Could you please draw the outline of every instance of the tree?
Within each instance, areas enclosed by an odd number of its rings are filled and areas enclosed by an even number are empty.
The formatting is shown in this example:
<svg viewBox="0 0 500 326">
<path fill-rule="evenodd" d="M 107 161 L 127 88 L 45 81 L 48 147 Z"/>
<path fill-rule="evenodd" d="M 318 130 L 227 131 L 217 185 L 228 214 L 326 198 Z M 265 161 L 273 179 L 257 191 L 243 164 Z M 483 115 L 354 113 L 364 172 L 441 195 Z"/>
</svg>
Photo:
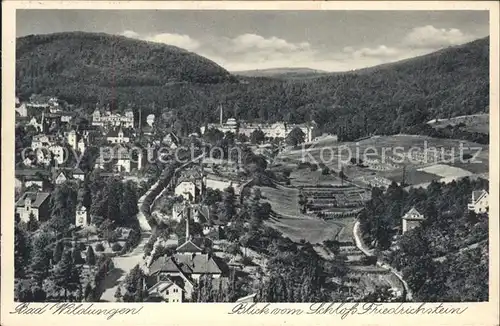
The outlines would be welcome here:
<svg viewBox="0 0 500 326">
<path fill-rule="evenodd" d="M 33 297 L 33 302 L 45 302 L 46 300 L 47 295 L 46 293 L 41 287 L 37 286 L 32 289 Z"/>
<path fill-rule="evenodd" d="M 39 224 L 38 220 L 33 213 L 32 211 L 29 216 L 29 219 L 27 225 L 27 229 L 29 232 L 33 232 L 37 230 L 39 228 Z"/>
<path fill-rule="evenodd" d="M 235 216 L 236 212 L 235 200 L 236 200 L 234 189 L 233 187 L 229 187 L 224 190 L 223 196 L 222 215 L 226 221 L 229 221 Z"/>
<path fill-rule="evenodd" d="M 52 277 L 56 286 L 64 289 L 64 299 L 66 300 L 68 297 L 68 291 L 75 291 L 81 287 L 80 280 L 80 270 L 76 266 L 73 261 L 72 253 L 69 250 L 63 253 L 61 261 L 56 265 L 52 274 Z"/>
<path fill-rule="evenodd" d="M 23 277 L 26 272 L 26 268 L 28 264 L 31 251 L 31 247 L 30 246 L 28 237 L 25 231 L 21 229 L 18 225 L 15 226 L 14 243 L 14 257 L 15 277 Z"/>
<path fill-rule="evenodd" d="M 252 144 L 261 144 L 265 139 L 265 135 L 263 131 L 259 129 L 257 129 L 253 131 L 250 136 L 250 140 Z"/>
<path fill-rule="evenodd" d="M 56 264 L 61 260 L 64 249 L 64 244 L 62 240 L 58 240 L 60 241 L 57 241 L 55 247 L 54 246 L 53 256 L 52 260 L 54 264 Z"/>
<path fill-rule="evenodd" d="M 52 251 L 51 244 L 53 243 L 53 239 L 49 233 L 45 232 L 40 232 L 33 240 L 33 248 L 31 260 L 31 268 L 32 276 L 36 283 L 41 287 L 43 280 L 45 280 L 49 274 L 50 265 L 50 261 L 52 257 Z"/>
<path fill-rule="evenodd" d="M 129 181 L 124 184 L 123 189 L 123 194 L 122 201 L 120 205 L 120 209 L 122 220 L 125 224 L 131 222 L 134 217 L 138 212 L 137 202 L 138 202 L 137 194 L 137 190 L 135 184 Z"/>
<path fill-rule="evenodd" d="M 15 289 L 15 293 L 16 301 L 19 302 L 33 302 L 33 294 L 30 287 L 24 282 L 18 282 Z"/>
<path fill-rule="evenodd" d="M 121 291 L 121 287 L 118 287 L 116 291 L 114 296 L 117 302 L 121 302 L 123 296 Z"/>
<path fill-rule="evenodd" d="M 290 132 L 286 137 L 286 143 L 291 146 L 295 147 L 299 144 L 304 142 L 305 138 L 305 136 L 304 132 L 298 127 L 293 128 Z"/>
<path fill-rule="evenodd" d="M 86 261 L 87 265 L 92 266 L 96 264 L 95 254 L 93 249 L 92 246 L 89 245 L 87 249 L 86 257 Z"/>
<path fill-rule="evenodd" d="M 83 260 L 80 249 L 77 244 L 76 242 L 75 245 L 72 251 L 72 256 L 73 262 L 75 265 L 80 264 L 82 264 Z"/>
</svg>

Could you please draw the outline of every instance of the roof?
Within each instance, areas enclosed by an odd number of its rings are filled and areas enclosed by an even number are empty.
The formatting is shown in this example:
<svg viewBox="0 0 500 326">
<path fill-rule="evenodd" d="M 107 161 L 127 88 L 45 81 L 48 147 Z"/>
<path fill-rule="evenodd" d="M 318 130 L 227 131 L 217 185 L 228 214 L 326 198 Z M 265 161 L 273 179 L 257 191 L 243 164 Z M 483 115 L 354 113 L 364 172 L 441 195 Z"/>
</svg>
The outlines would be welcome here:
<svg viewBox="0 0 500 326">
<path fill-rule="evenodd" d="M 74 174 L 85 174 L 85 172 L 79 168 L 78 167 L 76 168 L 71 172 Z"/>
<path fill-rule="evenodd" d="M 254 302 L 257 294 L 255 293 L 248 295 L 240 298 L 235 301 L 237 302 Z"/>
<path fill-rule="evenodd" d="M 191 240 L 189 240 L 185 242 L 176 249 L 177 252 L 185 252 L 200 253 L 202 252 L 202 248 L 200 247 Z"/>
<path fill-rule="evenodd" d="M 187 275 L 194 274 L 222 274 L 224 267 L 222 262 L 208 254 L 194 253 L 190 254 L 180 253 L 168 257 L 164 256 L 159 258 L 152 263 L 150 267 L 150 275 L 160 272 L 168 272 L 172 273 L 177 272 L 181 272 Z"/>
<path fill-rule="evenodd" d="M 15 176 L 18 177 L 33 177 L 39 174 L 43 176 L 49 176 L 50 174 L 50 172 L 46 170 L 38 169 L 17 169 L 16 167 L 15 172 Z"/>
<path fill-rule="evenodd" d="M 478 191 L 473 191 L 472 194 L 472 202 L 474 203 L 480 200 L 483 196 L 488 194 L 488 193 L 485 189 Z"/>
<path fill-rule="evenodd" d="M 423 215 L 414 207 L 412 207 L 402 218 L 402 219 L 411 220 L 423 220 L 425 219 Z"/>
<path fill-rule="evenodd" d="M 186 181 L 191 181 L 198 180 L 203 178 L 203 175 L 201 171 L 197 168 L 192 168 L 190 169 L 182 172 L 178 182 L 180 183 Z"/>
<path fill-rule="evenodd" d="M 50 193 L 42 192 L 27 192 L 22 195 L 22 196 L 16 203 L 16 207 L 24 207 L 25 205 L 25 200 L 30 198 L 31 202 L 31 206 L 37 208 L 41 206 L 50 196 Z"/>
</svg>

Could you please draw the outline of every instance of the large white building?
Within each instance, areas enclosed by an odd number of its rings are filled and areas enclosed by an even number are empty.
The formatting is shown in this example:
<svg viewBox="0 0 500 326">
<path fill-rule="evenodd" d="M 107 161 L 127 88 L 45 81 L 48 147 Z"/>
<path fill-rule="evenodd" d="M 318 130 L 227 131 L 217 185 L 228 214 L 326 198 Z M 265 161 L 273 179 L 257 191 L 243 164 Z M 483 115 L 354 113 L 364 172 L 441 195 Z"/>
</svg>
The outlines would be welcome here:
<svg viewBox="0 0 500 326">
<path fill-rule="evenodd" d="M 237 121 L 233 118 L 229 118 L 226 123 L 215 123 L 209 124 L 200 128 L 201 132 L 203 133 L 212 128 L 217 129 L 225 133 L 227 132 L 231 132 L 235 134 L 243 134 L 250 137 L 253 132 L 260 129 L 264 134 L 266 138 L 286 138 L 286 137 L 290 131 L 297 127 L 301 129 L 305 136 L 305 141 L 309 142 L 313 140 L 316 123 L 313 121 L 309 123 L 299 124 L 289 124 L 284 122 L 268 123 L 249 123 L 242 121 Z"/>
<path fill-rule="evenodd" d="M 103 114 L 100 110 L 96 108 L 96 109 L 92 115 L 92 125 L 97 126 L 101 126 L 116 127 L 121 126 L 125 128 L 134 128 L 134 114 L 132 110 L 128 110 L 122 115 L 118 113 L 112 113 L 108 110 Z"/>
</svg>

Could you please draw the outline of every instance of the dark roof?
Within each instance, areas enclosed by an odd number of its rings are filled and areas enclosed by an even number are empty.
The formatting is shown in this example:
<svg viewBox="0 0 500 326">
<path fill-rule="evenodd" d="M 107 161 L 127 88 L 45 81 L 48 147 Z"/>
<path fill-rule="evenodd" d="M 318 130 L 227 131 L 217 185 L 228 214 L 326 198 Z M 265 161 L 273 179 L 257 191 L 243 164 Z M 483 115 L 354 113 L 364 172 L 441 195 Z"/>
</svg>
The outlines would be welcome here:
<svg viewBox="0 0 500 326">
<path fill-rule="evenodd" d="M 484 190 L 477 191 L 473 191 L 472 196 L 472 202 L 475 203 L 484 195 L 482 194 L 487 194 L 487 192 L 483 189 Z"/>
<path fill-rule="evenodd" d="M 159 258 L 150 265 L 150 274 L 154 274 L 160 272 L 181 272 L 186 275 L 195 274 L 222 274 L 224 267 L 224 263 L 220 260 L 213 256 L 208 254 L 194 253 L 179 253 L 169 257 L 164 256 Z"/>
<path fill-rule="evenodd" d="M 27 192 L 22 195 L 22 196 L 16 203 L 16 207 L 24 207 L 25 205 L 25 200 L 29 198 L 31 201 L 31 206 L 37 208 L 41 206 L 50 196 L 50 193 L 40 192 Z"/>
<path fill-rule="evenodd" d="M 15 172 L 15 176 L 19 177 L 24 176 L 34 176 L 38 174 L 38 173 L 42 175 L 49 176 L 50 174 L 50 172 L 46 170 L 40 169 L 17 169 L 16 167 Z"/>
</svg>

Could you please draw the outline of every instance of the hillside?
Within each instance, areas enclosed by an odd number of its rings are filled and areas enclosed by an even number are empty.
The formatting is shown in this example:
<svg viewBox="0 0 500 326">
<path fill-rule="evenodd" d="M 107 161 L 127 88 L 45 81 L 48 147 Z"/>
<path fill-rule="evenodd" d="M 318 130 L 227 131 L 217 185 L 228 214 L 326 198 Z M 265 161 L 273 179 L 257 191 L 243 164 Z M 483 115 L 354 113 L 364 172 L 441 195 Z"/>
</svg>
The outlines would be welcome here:
<svg viewBox="0 0 500 326">
<path fill-rule="evenodd" d="M 302 122 L 313 118 L 319 125 L 320 131 L 338 133 L 341 139 L 355 139 L 364 135 L 400 133 L 408 126 L 423 124 L 430 119 L 451 117 L 489 111 L 489 38 L 485 38 L 423 56 L 356 72 L 330 74 L 315 78 L 285 80 L 260 77 L 245 77 L 243 82 L 209 60 L 177 48 L 102 34 L 65 33 L 45 36 L 33 36 L 17 39 L 17 92 L 24 95 L 34 91 L 55 95 L 74 103 L 93 107 L 98 99 L 109 103 L 120 109 L 129 104 L 143 108 L 143 118 L 150 112 L 160 115 L 167 106 L 175 118 L 175 129 L 182 134 L 195 130 L 208 121 L 218 121 L 217 106 L 222 103 L 225 107 L 224 118 L 235 117 L 249 120 Z"/>
<path fill-rule="evenodd" d="M 84 90 L 96 90 L 101 89 L 100 93 L 112 87 L 140 87 L 163 86 L 167 84 L 183 82 L 192 83 L 214 83 L 231 80 L 230 74 L 212 61 L 177 47 L 156 43 L 141 41 L 120 36 L 78 32 L 43 35 L 34 35 L 18 38 L 16 46 L 17 80 L 17 88 L 20 93 L 42 92 L 54 89 L 70 100 L 79 100 Z"/>
<path fill-rule="evenodd" d="M 329 72 L 308 68 L 272 68 L 268 69 L 263 69 L 240 71 L 235 71 L 230 73 L 237 76 L 252 77 L 264 77 L 284 79 L 307 78 L 312 78 L 320 76 L 328 73 Z"/>
</svg>

